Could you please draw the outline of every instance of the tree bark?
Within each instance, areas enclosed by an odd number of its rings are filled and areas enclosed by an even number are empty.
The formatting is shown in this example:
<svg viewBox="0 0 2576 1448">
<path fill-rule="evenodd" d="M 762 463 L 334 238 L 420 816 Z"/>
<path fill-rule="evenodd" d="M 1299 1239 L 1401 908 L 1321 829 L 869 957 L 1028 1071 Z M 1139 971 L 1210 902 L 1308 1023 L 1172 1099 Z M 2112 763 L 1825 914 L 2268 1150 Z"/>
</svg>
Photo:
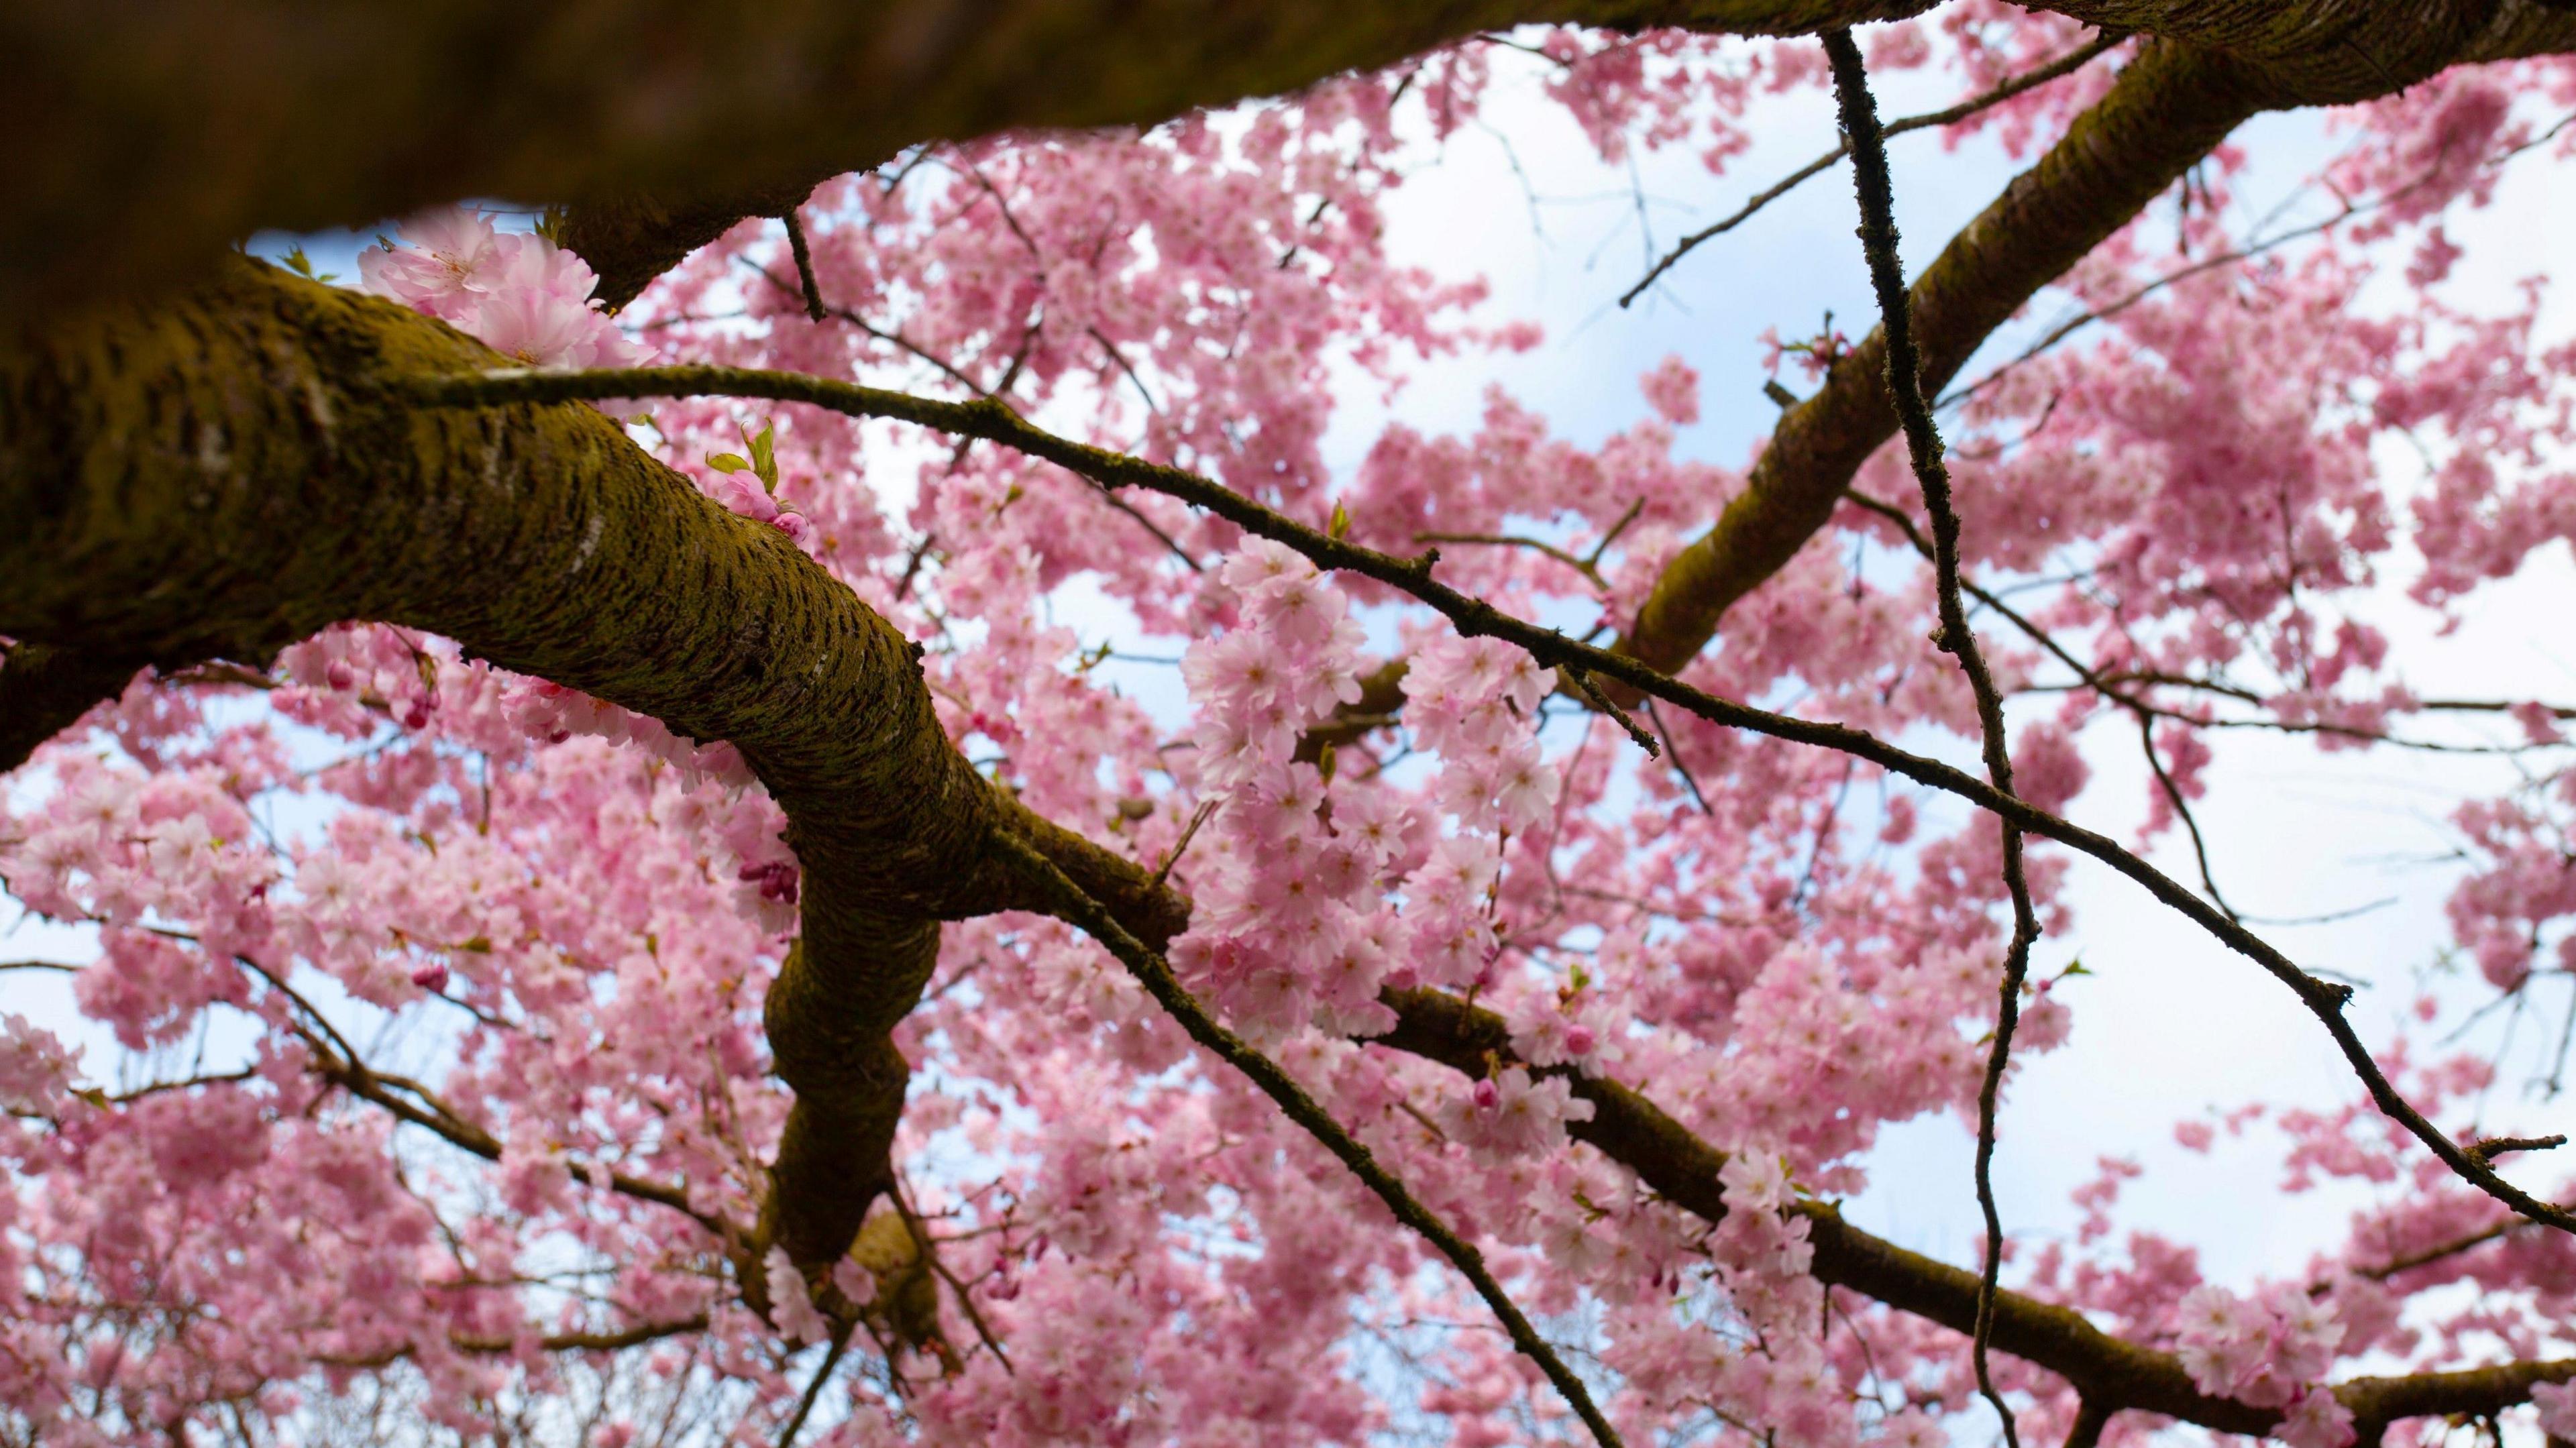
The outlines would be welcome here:
<svg viewBox="0 0 2576 1448">
<path fill-rule="evenodd" d="M 81 0 L 17 0 L 0 8 L 0 129 L 16 162 L 0 195 L 0 321 L 190 279 L 230 243 L 259 229 L 364 226 L 429 205 L 471 198 L 592 204 L 573 233 L 613 304 L 744 216 L 775 215 L 829 176 L 870 167 L 914 143 L 1027 127 L 1151 124 L 1195 106 L 1287 91 L 1348 68 L 1381 66 L 1465 35 L 1536 20 L 1785 33 L 1921 11 L 1931 0 L 1396 0 L 1367 6 L 1316 0 L 940 0 L 852 5 L 844 0 L 580 0 L 537 6 L 506 0 L 234 0 L 136 0 L 107 20 Z"/>
<path fill-rule="evenodd" d="M 79 0 L 20 0 L 0 9 L 0 127 L 15 161 L 0 197 L 0 323 L 185 281 L 254 230 L 364 226 L 429 205 L 474 197 L 583 204 L 574 231 L 614 304 L 741 217 L 775 215 L 829 176 L 873 166 L 908 145 L 1020 127 L 1152 124 L 1188 108 L 1292 90 L 1343 70 L 1379 66 L 1480 31 L 1539 22 L 1779 35 L 1902 17 L 1929 9 L 1933 0 L 1400 0 L 1357 6 L 1320 0 L 925 0 L 866 5 L 796 0 L 754 6 L 681 0 L 587 0 L 537 7 L 498 0 L 235 0 L 136 0 L 107 19 Z M 2054 0 L 2043 6 L 2088 22 L 2164 35 L 2267 66 L 2298 103 L 2334 103 L 2386 92 L 2448 63 L 2557 51 L 2576 43 L 2576 16 L 2534 0 Z"/>
</svg>

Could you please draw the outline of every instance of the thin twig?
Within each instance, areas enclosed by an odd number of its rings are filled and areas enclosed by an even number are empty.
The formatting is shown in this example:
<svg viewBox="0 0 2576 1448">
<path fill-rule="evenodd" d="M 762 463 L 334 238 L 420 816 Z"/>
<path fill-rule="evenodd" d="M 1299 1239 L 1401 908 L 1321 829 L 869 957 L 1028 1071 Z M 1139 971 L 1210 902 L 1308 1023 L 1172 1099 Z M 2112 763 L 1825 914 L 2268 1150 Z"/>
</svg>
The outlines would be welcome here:
<svg viewBox="0 0 2576 1448">
<path fill-rule="evenodd" d="M 536 1340 L 535 1345 L 540 1351 L 600 1353 L 619 1351 L 669 1337 L 704 1331 L 708 1325 L 707 1314 L 699 1313 L 675 1321 L 646 1323 L 623 1329 L 604 1331 L 580 1331 L 549 1335 Z M 382 1368 L 415 1355 L 417 1345 L 405 1342 L 367 1355 L 323 1355 L 315 1360 L 334 1367 Z M 451 1335 L 448 1346 L 457 1351 L 481 1355 L 501 1355 L 517 1351 L 523 1340 L 506 1336 Z"/>
<path fill-rule="evenodd" d="M 1171 873 L 1185 853 L 1198 830 L 1219 806 L 1220 801 L 1211 799 L 1197 806 L 1182 833 L 1158 866 L 1151 880 L 1149 888 L 1155 891 L 1161 890 Z"/>
<path fill-rule="evenodd" d="M 1515 547 L 1530 549 L 1579 572 L 1597 587 L 1608 587 L 1598 570 L 1597 559 L 1587 560 L 1543 540 L 1514 535 L 1467 533 L 1421 532 L 1412 535 L 1414 543 Z"/>
<path fill-rule="evenodd" d="M 504 1144 L 488 1130 L 464 1116 L 418 1082 L 371 1067 L 322 1012 L 284 980 L 248 956 L 235 953 L 234 960 L 266 981 L 319 1029 L 321 1035 L 286 1022 L 316 1056 L 315 1072 L 339 1087 L 390 1112 L 396 1119 L 424 1128 L 458 1148 L 487 1161 L 501 1161 Z M 608 1175 L 610 1189 L 620 1194 L 672 1208 L 688 1216 L 721 1240 L 732 1242 L 738 1234 L 728 1221 L 694 1207 L 684 1189 L 612 1171 Z"/>
<path fill-rule="evenodd" d="M 1501 1322 L 1514 1345 L 1544 1373 L 1605 1448 L 1620 1448 L 1622 1440 L 1577 1378 L 1495 1280 L 1478 1250 L 1433 1215 L 1358 1141 L 1279 1066 L 1214 1020 L 1186 990 L 1162 957 L 1131 935 L 1109 912 L 1037 850 L 1009 833 L 996 833 L 996 844 L 1015 858 L 1027 876 L 1056 895 L 1058 913 L 1106 946 L 1192 1038 L 1250 1078 L 1290 1119 L 1324 1145 L 1388 1207 L 1398 1221 L 1424 1237 L 1465 1276 Z"/>
<path fill-rule="evenodd" d="M 791 1448 L 819 1399 L 822 1390 L 840 1361 L 853 1331 L 854 1322 L 840 1325 L 831 1337 L 825 1357 L 805 1389 L 793 1415 L 781 1431 L 777 1448 Z"/>
<path fill-rule="evenodd" d="M 1998 794 L 2016 796 L 2001 697 L 1965 613 L 1960 591 L 1959 524 L 1939 434 L 1922 392 L 1921 367 L 1893 217 L 1892 185 L 1882 134 L 1862 57 L 1847 28 L 1824 33 L 1862 218 L 1858 228 L 1882 316 L 1888 392 L 1904 429 L 1912 468 L 1922 492 L 1932 532 L 1940 625 L 1934 643 L 1955 658 L 1975 697 L 1985 769 Z M 1998 1018 L 1978 1100 L 1976 1190 L 1987 1234 L 1972 1346 L 1973 1367 L 1980 1390 L 1999 1415 L 2007 1448 L 2020 1448 L 2013 1414 L 1991 1379 L 1989 1352 L 2004 1236 L 1992 1183 L 1997 1109 L 2031 951 L 2040 931 L 2024 871 L 2022 829 L 2008 821 L 2001 825 L 2001 865 L 2015 921 L 1999 986 Z"/>
<path fill-rule="evenodd" d="M 998 390 L 985 387 L 955 365 L 911 341 L 900 330 L 882 330 L 852 310 L 828 307 L 816 320 L 837 319 L 851 325 L 872 338 L 898 348 L 933 367 L 979 397 L 995 398 Z M 1102 500 L 1143 527 L 1194 573 L 1204 572 L 1204 565 L 1167 532 L 1126 501 L 1105 493 Z M 818 293 L 812 290 L 810 270 L 800 270 L 807 287 L 805 294 L 809 310 L 822 305 Z M 793 292 L 786 283 L 765 269 L 745 261 L 777 290 Z M 1124 368 L 1125 360 L 1096 328 L 1092 332 Z M 1149 406 L 1155 410 L 1153 398 L 1130 369 L 1129 374 Z M 904 578 L 907 589 L 911 576 L 909 568 Z M 1011 382 L 1007 376 L 1001 386 L 1006 390 Z M 963 456 L 962 447 L 951 467 Z M 919 560 L 916 554 L 912 566 L 917 567 Z"/>
<path fill-rule="evenodd" d="M 153 1083 L 105 1098 L 107 1104 L 125 1105 L 157 1095 L 199 1087 L 226 1084 L 239 1084 L 256 1078 L 261 1074 L 258 1066 L 248 1066 L 229 1072 Z"/>
<path fill-rule="evenodd" d="M 799 279 L 806 311 L 811 321 L 820 325 L 830 316 L 830 310 L 825 304 L 813 266 L 807 239 L 795 208 L 790 208 L 779 216 L 784 226 Z"/>
<path fill-rule="evenodd" d="M 2433 169 L 2383 195 L 2366 201 L 2345 201 L 2334 215 L 2186 266 L 2144 284 L 2097 309 L 2084 311 L 2052 330 L 1983 377 L 1938 399 L 1936 409 L 1946 410 L 1974 396 L 2084 327 L 2119 314 L 2154 294 L 2187 279 L 2212 270 L 2259 257 L 2288 243 L 2312 236 L 2391 205 L 2448 173 L 2439 163 Z M 2494 170 L 2551 140 L 2576 121 L 2576 114 L 2569 114 L 2537 136 L 2480 163 Z"/>
<path fill-rule="evenodd" d="M 1674 742 L 1670 762 L 1704 816 L 1714 817 L 1714 812 L 1695 777 L 1682 757 L 1679 743 Z M 1643 701 L 1649 717 L 1658 733 L 1667 740 L 1674 740 L 1675 736 L 1660 718 L 1654 697 L 1650 693 Z"/>
<path fill-rule="evenodd" d="M 2169 719 L 2204 729 L 2261 729 L 2275 732 L 2329 735 L 2425 752 L 2490 754 L 2523 752 L 2518 747 L 2453 745 L 2333 724 L 2276 719 L 2237 719 L 2201 717 L 2161 705 L 2119 687 L 2126 684 L 2195 689 L 2265 708 L 2271 702 L 2259 693 L 2222 683 L 2148 671 L 2106 673 L 2092 669 L 2048 632 L 1995 593 L 1964 577 L 1960 584 L 1966 595 L 2004 619 L 2075 674 L 2077 684 L 2024 684 L 2022 693 L 2090 691 L 2144 719 Z M 1843 499 L 1887 521 L 1928 561 L 1935 557 L 1934 545 L 1902 510 L 1857 488 L 1846 487 Z M 2489 701 L 2422 701 L 2413 706 L 2418 713 L 2437 709 L 2502 713 L 2519 705 Z M 2198 840 L 2198 824 L 2150 748 L 2148 759 L 2167 788 L 2177 813 Z M 2214 901 L 2220 897 L 2208 870 L 2204 848 L 2201 873 Z M 2276 924 L 2312 923 L 2314 917 L 2268 920 Z M 2229 908 L 2229 915 L 2243 923 L 2259 919 Z M 2575 709 L 2556 717 L 2576 717 Z"/>
<path fill-rule="evenodd" d="M 1597 709 L 1613 718 L 1650 758 L 1660 758 L 1662 751 L 1655 737 L 1639 725 L 1600 690 L 1587 672 L 1579 668 L 1567 668 L 1566 675 Z"/>
<path fill-rule="evenodd" d="M 2456 1256 L 2534 1225 L 2527 1218 L 2511 1217 L 2486 1228 L 2416 1252 L 2398 1256 L 2378 1266 L 2358 1270 L 2355 1275 L 2377 1281 L 2384 1281 L 2406 1272 Z M 2321 1282 L 2309 1288 L 2311 1296 L 2322 1296 L 2332 1290 L 2332 1282 Z"/>
<path fill-rule="evenodd" d="M 999 443 L 1056 464 L 1105 488 L 1139 487 L 1177 498 L 1258 536 L 1288 545 L 1322 568 L 1350 572 L 1400 590 L 1445 617 L 1465 637 L 1493 637 L 1518 646 L 1545 668 L 1578 666 L 1724 727 L 1851 755 L 1919 784 L 1956 796 L 2022 829 L 2068 846 L 2112 868 L 2290 989 L 2320 1022 L 2376 1104 L 2461 1178 L 2530 1219 L 2576 1235 L 2576 1212 L 2541 1202 L 2468 1155 L 2399 1093 L 2343 1013 L 2353 990 L 2320 977 L 2112 838 L 1997 790 L 1983 779 L 1850 726 L 1769 711 L 1707 692 L 1637 660 L 1512 615 L 1435 579 L 1436 550 L 1408 560 L 1329 535 L 1194 473 L 1077 442 L 1038 428 L 1000 401 L 945 402 L 794 372 L 711 366 L 564 371 L 503 368 L 477 373 L 402 378 L 395 382 L 423 406 L 480 407 L 646 396 L 726 395 L 805 403 L 856 416 L 876 416 Z"/>
<path fill-rule="evenodd" d="M 2008 99 L 2072 73 L 2128 38 L 2125 32 L 2106 32 L 2078 49 L 2033 70 L 2008 79 L 1989 90 L 1939 111 L 1903 118 L 1884 126 L 1882 135 L 1891 136 L 1918 129 L 1953 124 Z M 1696 247 L 1735 228 L 1806 181 L 1827 170 L 1849 154 L 1848 142 L 1840 142 L 1832 149 L 1748 200 L 1738 211 L 1704 229 L 1684 237 L 1617 301 L 1623 310 Z"/>
<path fill-rule="evenodd" d="M 1111 361 L 1133 386 L 1151 413 L 1161 415 L 1162 409 L 1149 388 L 1118 346 L 1096 326 L 1092 325 L 1086 329 L 1089 336 L 1100 344 Z"/>
<path fill-rule="evenodd" d="M 2548 1136 L 2488 1138 L 2471 1143 L 2466 1149 L 2471 1156 L 2481 1161 L 2491 1161 L 2494 1157 L 2509 1153 L 2549 1150 L 2567 1144 L 2569 1138 L 2564 1134 L 2553 1134 Z"/>
<path fill-rule="evenodd" d="M 2241 920 L 2243 915 L 2226 901 L 2216 881 L 2203 832 L 2180 787 L 2165 765 L 2155 742 L 2150 711 L 2142 708 L 2135 711 L 2143 755 L 2175 815 L 2185 827 L 2205 891 L 2216 906 L 2233 918 Z"/>
<path fill-rule="evenodd" d="M 972 1298 L 968 1288 L 947 1265 L 937 1250 L 937 1246 L 898 1178 L 888 1195 L 913 1236 L 922 1258 L 939 1278 L 948 1284 L 957 1302 L 985 1347 L 993 1353 L 1007 1375 L 1016 1376 L 1015 1370 L 1001 1344 Z"/>
</svg>

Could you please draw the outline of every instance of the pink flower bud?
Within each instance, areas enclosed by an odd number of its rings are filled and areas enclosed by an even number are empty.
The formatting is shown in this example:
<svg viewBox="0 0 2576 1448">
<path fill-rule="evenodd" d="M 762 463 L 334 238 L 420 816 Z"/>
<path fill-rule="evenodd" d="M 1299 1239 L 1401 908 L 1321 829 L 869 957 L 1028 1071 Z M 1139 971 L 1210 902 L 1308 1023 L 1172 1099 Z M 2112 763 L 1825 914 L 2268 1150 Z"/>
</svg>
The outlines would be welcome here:
<svg viewBox="0 0 2576 1448">
<path fill-rule="evenodd" d="M 1596 1044 L 1595 1032 L 1588 1025 L 1576 1024 L 1568 1028 L 1565 1037 L 1565 1047 L 1569 1054 L 1579 1056 L 1591 1054 Z"/>
<path fill-rule="evenodd" d="M 352 688 L 355 682 L 355 674 L 347 662 L 334 659 L 326 667 L 324 673 L 325 684 L 334 691 L 346 691 Z"/>
<path fill-rule="evenodd" d="M 413 984 L 425 991 L 435 993 L 442 990 L 450 975 L 448 967 L 443 964 L 430 964 L 415 970 L 410 977 Z"/>
<path fill-rule="evenodd" d="M 1481 1079 L 1474 1084 L 1472 1098 L 1478 1109 L 1491 1110 L 1497 1105 L 1499 1097 L 1498 1086 L 1490 1079 Z"/>
</svg>

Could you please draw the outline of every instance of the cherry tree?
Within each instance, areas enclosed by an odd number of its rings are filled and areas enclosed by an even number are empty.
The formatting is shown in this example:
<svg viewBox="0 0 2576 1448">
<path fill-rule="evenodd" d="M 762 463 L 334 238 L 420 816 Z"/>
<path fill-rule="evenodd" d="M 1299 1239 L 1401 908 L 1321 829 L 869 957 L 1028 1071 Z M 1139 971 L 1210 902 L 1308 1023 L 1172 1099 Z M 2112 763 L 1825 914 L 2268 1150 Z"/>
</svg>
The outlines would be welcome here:
<svg viewBox="0 0 2576 1448">
<path fill-rule="evenodd" d="M 2425 698 L 2363 599 L 2456 622 L 2576 533 L 2569 350 L 2543 327 L 2544 277 L 2501 314 L 2454 295 L 2479 258 L 2450 234 L 2508 173 L 2576 157 L 2576 12 L 2545 1 L 1488 0 L 1472 5 L 679 6 L 144 7 L 132 35 L 44 0 L 0 13 L 0 97 L 16 153 L 0 282 L 0 880 L 27 914 L 94 932 L 95 958 L 10 960 L 0 990 L 60 976 L 107 1052 L 0 1011 L 0 1442 L 640 1442 L 2093 1444 L 2184 1432 L 2339 1445 L 2576 1432 L 2576 1219 L 2550 1138 L 2481 1132 L 2495 1060 L 2443 1044 L 2464 1010 L 2576 1011 L 2574 708 L 2543 695 Z M 1601 156 L 1686 155 L 1730 206 L 1616 299 L 1643 307 L 1798 185 L 1845 195 L 1877 317 L 1772 335 L 1777 429 L 1740 467 L 1676 451 L 1704 402 L 1685 359 L 1641 357 L 1632 425 L 1586 446 L 1499 388 L 1461 436 L 1387 425 L 1354 467 L 1325 462 L 1337 398 L 1538 345 L 1537 329 L 1389 250 L 1387 207 L 1432 148 L 1481 119 L 1505 72 L 1528 74 Z M 2000 1106 L 2081 1014 L 2058 991 L 2071 871 L 2107 872 L 2194 926 L 2349 1064 L 2346 1110 L 2281 1113 L 2282 1196 L 2367 1183 L 2335 1248 L 2235 1283 L 2205 1279 L 2193 1244 L 2116 1225 L 2124 1160 L 2108 1157 L 2075 1241 L 2017 1239 L 1992 1192 Z M 2487 996 L 2393 1032 L 2229 901 L 2195 814 L 2215 759 L 2250 733 L 2402 758 L 2484 729 L 2521 783 L 2453 806 L 2464 853 L 2446 923 Z M 1932 1112 L 1972 1124 L 1983 1252 L 1938 1261 L 1847 1222 L 1886 1128 Z M 1888 134 L 1930 128 L 1997 146 L 2023 169 L 1916 274 L 1899 263 Z M 2336 141 L 2296 224 L 2241 224 L 2248 121 L 2314 107 Z M 1833 97 L 1839 144 L 1785 178 L 1747 168 L 1758 108 L 1803 91 Z M 247 233 L 391 216 L 346 278 L 232 254 Z M 1167 641 L 1161 710 L 1059 601 L 1080 587 Z M 2087 760 L 2120 747 L 2147 764 L 2143 831 L 2088 827 Z M 1874 77 L 1959 98 L 1922 116 L 1880 115 Z"/>
</svg>

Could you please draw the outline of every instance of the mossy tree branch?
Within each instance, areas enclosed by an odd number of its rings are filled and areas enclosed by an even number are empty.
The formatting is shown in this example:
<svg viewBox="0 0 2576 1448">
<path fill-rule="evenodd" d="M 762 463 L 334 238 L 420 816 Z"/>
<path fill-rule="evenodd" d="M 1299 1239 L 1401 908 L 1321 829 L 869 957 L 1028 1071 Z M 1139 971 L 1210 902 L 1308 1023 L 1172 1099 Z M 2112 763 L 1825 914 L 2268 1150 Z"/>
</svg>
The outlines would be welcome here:
<svg viewBox="0 0 2576 1448">
<path fill-rule="evenodd" d="M 1933 0 L 1401 0 L 1361 7 L 1316 0 L 917 0 L 877 5 L 785 0 L 748 10 L 687 0 L 586 0 L 535 8 L 502 0 L 432 0 L 390 7 L 368 0 L 134 0 L 108 25 L 78 0 L 21 0 L 0 9 L 0 125 L 19 164 L 0 203 L 0 322 L 186 282 L 236 239 L 260 229 L 355 226 L 470 196 L 575 204 L 571 236 L 618 302 L 743 217 L 780 215 L 827 177 L 873 166 L 910 145 L 1013 128 L 1155 123 L 1190 107 L 1294 90 L 1340 71 L 1389 64 L 1449 40 L 1529 22 L 1787 35 L 1917 14 Z M 2104 26 L 2166 36 L 2267 68 L 2293 102 L 2323 105 L 2378 95 L 2451 62 L 2553 52 L 2576 45 L 2576 14 L 2533 0 L 2051 0 L 2041 7 Z"/>
<path fill-rule="evenodd" d="M 586 407 L 423 411 L 390 386 L 396 379 L 479 372 L 503 360 L 454 330 L 387 303 L 236 261 L 211 286 L 151 306 L 108 310 L 0 359 L 0 635 L 19 641 L 0 682 L 13 766 L 37 740 L 148 664 L 171 668 L 212 657 L 256 660 L 344 618 L 390 621 L 446 635 L 493 663 L 590 692 L 702 740 L 731 740 L 785 808 L 804 877 L 801 939 L 767 1004 L 775 1069 L 798 1093 L 754 1248 L 781 1241 L 800 1264 L 836 1259 L 888 1179 L 886 1159 L 909 1070 L 889 1034 L 916 1001 L 935 960 L 938 922 L 1037 898 L 983 847 L 1004 826 L 1038 843 L 1097 895 L 1120 900 L 1122 861 L 1025 810 L 969 767 L 941 733 L 910 642 L 773 530 L 725 512 Z"/>
</svg>

